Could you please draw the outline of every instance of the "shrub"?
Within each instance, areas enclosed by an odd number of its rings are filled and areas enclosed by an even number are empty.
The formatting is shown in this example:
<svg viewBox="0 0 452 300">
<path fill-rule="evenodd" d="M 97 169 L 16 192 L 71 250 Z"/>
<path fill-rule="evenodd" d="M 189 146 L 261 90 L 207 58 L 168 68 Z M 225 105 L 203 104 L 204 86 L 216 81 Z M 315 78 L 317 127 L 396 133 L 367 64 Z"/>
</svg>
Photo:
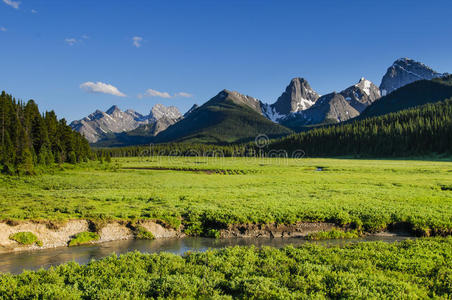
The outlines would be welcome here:
<svg viewBox="0 0 452 300">
<path fill-rule="evenodd" d="M 19 233 L 11 234 L 9 237 L 10 240 L 13 240 L 23 245 L 31 245 L 38 241 L 38 239 L 36 235 L 31 232 L 17 232 Z"/>
<path fill-rule="evenodd" d="M 137 225 L 135 228 L 135 237 L 136 239 L 151 240 L 155 239 L 155 236 L 150 231 L 146 230 L 143 226 Z"/>
<path fill-rule="evenodd" d="M 90 243 L 94 241 L 96 241 L 100 239 L 100 237 L 97 233 L 93 232 L 83 232 L 76 234 L 72 240 L 70 241 L 68 245 L 71 246 L 76 246 Z"/>
</svg>

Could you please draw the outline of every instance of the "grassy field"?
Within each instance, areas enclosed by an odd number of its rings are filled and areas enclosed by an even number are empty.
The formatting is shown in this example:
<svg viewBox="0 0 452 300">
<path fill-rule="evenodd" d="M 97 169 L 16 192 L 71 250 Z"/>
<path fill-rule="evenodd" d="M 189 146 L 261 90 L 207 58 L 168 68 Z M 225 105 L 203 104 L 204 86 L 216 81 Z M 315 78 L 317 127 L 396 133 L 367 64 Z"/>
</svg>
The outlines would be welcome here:
<svg viewBox="0 0 452 300">
<path fill-rule="evenodd" d="M 138 299 L 146 298 L 195 299 L 343 299 L 424 299 L 428 298 L 449 299 L 452 294 L 452 237 L 444 238 L 427 238 L 391 244 L 376 242 L 354 244 L 343 247 L 328 247 L 316 245 L 306 245 L 296 248 L 290 246 L 280 249 L 271 248 L 235 247 L 201 253 L 191 253 L 181 256 L 166 253 L 152 254 L 129 253 L 120 257 L 112 256 L 83 266 L 73 263 L 35 272 L 25 272 L 19 275 L 0 275 L 0 298 L 11 299 Z"/>
<path fill-rule="evenodd" d="M 299 159 L 227 158 L 221 159 L 190 157 L 148 157 L 115 159 L 110 164 L 90 163 L 76 167 L 67 165 L 50 173 L 27 177 L 0 176 L 0 219 L 30 219 L 61 220 L 77 218 L 101 219 L 158 219 L 176 228 L 182 221 L 188 234 L 202 234 L 211 229 L 223 228 L 231 223 L 293 223 L 297 221 L 331 221 L 341 225 L 349 225 L 369 231 L 379 231 L 394 223 L 403 223 L 423 234 L 450 234 L 452 230 L 452 162 L 443 161 L 320 159 Z"/>
</svg>

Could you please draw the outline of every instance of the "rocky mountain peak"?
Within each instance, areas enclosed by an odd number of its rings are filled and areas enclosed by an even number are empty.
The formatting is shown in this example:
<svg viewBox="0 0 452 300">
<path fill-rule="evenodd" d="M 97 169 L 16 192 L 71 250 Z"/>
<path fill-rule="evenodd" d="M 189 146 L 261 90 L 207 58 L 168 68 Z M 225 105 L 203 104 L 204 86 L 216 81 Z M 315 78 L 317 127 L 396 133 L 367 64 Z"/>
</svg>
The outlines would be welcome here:
<svg viewBox="0 0 452 300">
<path fill-rule="evenodd" d="M 380 87 L 381 95 L 384 96 L 401 87 L 408 84 L 418 80 L 424 80 L 422 79 L 430 80 L 434 78 L 443 76 L 444 74 L 439 73 L 435 71 L 431 68 L 420 62 L 407 58 L 400 58 L 395 61 L 387 70 L 386 74 L 383 76 L 382 81 Z"/>
<path fill-rule="evenodd" d="M 164 117 L 168 117 L 172 119 L 177 119 L 181 117 L 182 117 L 182 115 L 176 106 L 168 106 L 168 107 L 161 104 L 157 104 L 155 105 L 154 105 L 150 112 L 149 116 L 155 120 L 158 120 Z"/>
<path fill-rule="evenodd" d="M 370 81 L 362 77 L 358 83 L 344 90 L 340 93 L 349 103 L 351 106 L 361 113 L 368 106 L 381 97 L 379 88 L 374 84 Z"/>
<path fill-rule="evenodd" d="M 157 104 L 152 109 L 149 115 L 144 116 L 130 109 L 125 111 L 121 111 L 118 106 L 114 105 L 105 112 L 98 110 L 83 119 L 74 121 L 70 125 L 71 127 L 84 135 L 90 143 L 94 143 L 100 140 L 106 135 L 110 133 L 118 133 L 133 130 L 142 125 L 152 125 L 159 122 L 158 126 L 150 126 L 155 130 L 154 135 L 165 129 L 170 125 L 175 123 L 182 116 L 177 108 L 173 106 L 167 107 L 161 104 Z M 159 121 L 164 119 L 164 121 Z"/>
<path fill-rule="evenodd" d="M 303 78 L 293 78 L 290 82 L 286 89 L 283 93 L 272 106 L 274 112 L 280 115 L 286 115 L 290 113 L 301 111 L 306 109 L 313 105 L 320 96 L 310 86 L 307 80 Z"/>
<path fill-rule="evenodd" d="M 110 107 L 106 112 L 107 114 L 111 115 L 113 114 L 122 112 L 118 106 L 116 105 L 114 105 Z"/>
</svg>

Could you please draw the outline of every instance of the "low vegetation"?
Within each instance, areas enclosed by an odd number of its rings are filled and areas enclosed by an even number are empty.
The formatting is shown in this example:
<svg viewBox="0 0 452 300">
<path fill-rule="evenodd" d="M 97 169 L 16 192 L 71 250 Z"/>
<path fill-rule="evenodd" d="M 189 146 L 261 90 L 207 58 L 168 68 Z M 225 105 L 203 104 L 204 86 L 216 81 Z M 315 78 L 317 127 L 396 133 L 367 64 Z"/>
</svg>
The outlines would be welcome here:
<svg viewBox="0 0 452 300">
<path fill-rule="evenodd" d="M 280 249 L 272 248 L 236 247 L 198 253 L 188 253 L 182 256 L 167 253 L 153 254 L 143 254 L 135 252 L 117 257 L 113 255 L 105 259 L 81 266 L 73 262 L 46 270 L 32 272 L 28 271 L 18 275 L 0 275 L 0 298 L 12 298 L 25 299 L 29 298 L 88 299 L 166 298 L 265 299 L 343 298 L 404 299 L 428 298 L 449 299 L 452 295 L 452 237 L 446 238 L 427 238 L 391 244 L 379 242 L 370 242 L 358 243 L 340 247 L 331 247 L 309 244 L 296 248 L 290 246 Z"/>
<path fill-rule="evenodd" d="M 42 246 L 42 242 L 38 240 L 38 237 L 34 234 L 31 232 L 16 232 L 18 233 L 11 234 L 9 237 L 9 239 L 13 240 L 23 245 L 31 245 L 36 243 L 38 246 Z"/>
<path fill-rule="evenodd" d="M 357 230 L 347 231 L 340 230 L 336 229 L 333 229 L 329 231 L 323 231 L 309 234 L 306 237 L 307 240 L 317 240 L 336 239 L 346 239 L 357 238 L 361 235 L 360 234 Z"/>
<path fill-rule="evenodd" d="M 99 234 L 98 234 L 94 232 L 83 232 L 76 234 L 73 239 L 71 239 L 68 245 L 69 246 L 75 246 L 92 243 L 93 242 L 99 240 L 100 238 Z"/>
<path fill-rule="evenodd" d="M 216 236 L 215 230 L 227 228 L 230 224 L 269 223 L 292 224 L 296 222 L 332 222 L 342 227 L 370 232 L 377 232 L 398 224 L 418 235 L 449 235 L 452 231 L 452 191 L 446 187 L 452 186 L 452 162 L 446 161 L 320 159 L 237 158 L 179 157 L 143 157 L 139 158 L 114 158 L 110 164 L 94 162 L 77 165 L 67 165 L 65 169 L 30 177 L 0 176 L 1 220 L 62 220 L 75 219 L 136 221 L 142 219 L 159 221 L 177 229 L 183 223 L 186 234 Z M 237 174 L 223 175 L 213 172 L 192 172 L 197 169 L 226 170 L 243 170 Z M 324 171 L 317 171 L 317 166 L 322 166 Z"/>
<path fill-rule="evenodd" d="M 139 225 L 135 226 L 134 235 L 135 233 L 135 238 L 138 239 L 151 240 L 155 239 L 155 236 L 150 231 L 146 230 L 147 229 L 142 226 Z"/>
</svg>

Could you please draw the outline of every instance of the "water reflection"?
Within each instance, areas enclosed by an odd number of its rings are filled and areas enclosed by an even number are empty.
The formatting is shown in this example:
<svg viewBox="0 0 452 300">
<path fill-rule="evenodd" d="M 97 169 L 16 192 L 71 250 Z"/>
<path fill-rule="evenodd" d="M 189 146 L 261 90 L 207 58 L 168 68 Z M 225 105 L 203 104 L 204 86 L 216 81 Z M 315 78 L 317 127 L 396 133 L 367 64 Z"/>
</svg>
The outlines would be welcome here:
<svg viewBox="0 0 452 300">
<path fill-rule="evenodd" d="M 239 238 L 221 239 L 217 240 L 208 238 L 159 239 L 150 241 L 146 240 L 127 240 L 108 242 L 100 244 L 74 247 L 69 248 L 65 247 L 13 253 L 8 253 L 0 254 L 0 272 L 6 272 L 17 274 L 25 270 L 36 270 L 40 268 L 47 268 L 71 261 L 74 261 L 81 264 L 85 264 L 94 259 L 99 259 L 112 254 L 112 253 L 121 254 L 136 250 L 145 253 L 157 253 L 163 251 L 178 254 L 182 254 L 188 251 L 201 251 L 232 246 L 249 246 L 253 245 L 257 247 L 267 246 L 278 247 L 289 245 L 297 246 L 306 243 L 318 243 L 326 245 L 341 245 L 358 242 L 367 241 L 378 241 L 391 242 L 400 241 L 410 237 L 403 235 L 393 235 L 391 236 L 369 236 L 364 238 L 344 240 L 332 240 L 313 242 L 295 238 Z"/>
</svg>

